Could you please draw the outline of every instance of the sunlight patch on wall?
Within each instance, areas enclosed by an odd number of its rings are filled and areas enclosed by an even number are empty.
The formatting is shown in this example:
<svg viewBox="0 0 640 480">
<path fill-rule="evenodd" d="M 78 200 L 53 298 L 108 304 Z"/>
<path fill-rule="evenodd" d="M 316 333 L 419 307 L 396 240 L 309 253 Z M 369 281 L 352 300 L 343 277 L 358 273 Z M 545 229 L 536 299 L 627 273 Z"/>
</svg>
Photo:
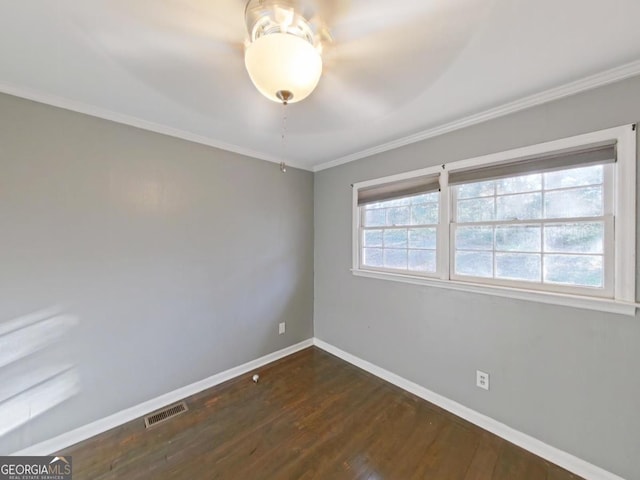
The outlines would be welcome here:
<svg viewBox="0 0 640 480">
<path fill-rule="evenodd" d="M 80 390 L 80 381 L 78 372 L 73 364 L 44 364 L 33 369 L 12 369 L 8 367 L 19 367 L 37 353 L 50 348 L 63 340 L 78 323 L 77 317 L 71 315 L 63 314 L 59 308 L 53 308 L 40 311 L 14 319 L 0 323 L 0 374 L 4 370 L 0 384 L 0 436 L 5 435 L 61 403 L 78 394 Z"/>
</svg>

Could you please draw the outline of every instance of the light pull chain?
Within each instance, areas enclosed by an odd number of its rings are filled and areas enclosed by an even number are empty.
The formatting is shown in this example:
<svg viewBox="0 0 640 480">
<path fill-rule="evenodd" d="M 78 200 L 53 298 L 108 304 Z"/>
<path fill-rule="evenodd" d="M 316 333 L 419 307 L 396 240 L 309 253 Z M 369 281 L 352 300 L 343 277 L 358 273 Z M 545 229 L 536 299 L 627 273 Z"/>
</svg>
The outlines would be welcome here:
<svg viewBox="0 0 640 480">
<path fill-rule="evenodd" d="M 286 145 L 287 122 L 287 106 L 288 102 L 285 101 L 281 104 L 283 105 L 282 110 L 282 131 L 281 136 L 282 154 L 282 158 L 285 158 L 287 143 Z M 280 169 L 282 173 L 286 173 L 286 165 L 283 160 L 280 164 Z"/>
</svg>

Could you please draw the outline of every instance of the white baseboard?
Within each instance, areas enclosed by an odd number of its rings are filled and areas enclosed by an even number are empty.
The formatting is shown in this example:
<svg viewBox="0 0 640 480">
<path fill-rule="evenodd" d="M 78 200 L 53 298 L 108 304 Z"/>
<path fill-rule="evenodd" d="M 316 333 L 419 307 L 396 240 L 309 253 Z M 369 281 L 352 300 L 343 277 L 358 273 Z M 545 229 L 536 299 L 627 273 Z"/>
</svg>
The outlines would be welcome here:
<svg viewBox="0 0 640 480">
<path fill-rule="evenodd" d="M 523 433 L 408 380 L 340 349 L 317 338 L 313 338 L 212 376 L 91 423 L 17 452 L 11 455 L 25 456 L 48 455 L 148 414 L 148 413 L 244 374 L 299 351 L 314 345 L 376 376 L 442 408 L 492 433 L 588 480 L 625 480 L 620 477 Z"/>
<path fill-rule="evenodd" d="M 417 384 L 344 351 L 317 338 L 314 338 L 314 345 L 396 386 L 436 405 L 528 451 L 588 480 L 624 480 L 623 478 L 607 471 L 512 428 L 489 417 L 433 392 Z"/>
<path fill-rule="evenodd" d="M 172 403 L 179 401 L 212 387 L 304 349 L 313 345 L 313 339 L 309 339 L 299 343 L 220 373 L 200 381 L 176 390 L 114 414 L 22 450 L 11 455 L 18 456 L 33 456 L 48 455 L 138 418 Z"/>
</svg>

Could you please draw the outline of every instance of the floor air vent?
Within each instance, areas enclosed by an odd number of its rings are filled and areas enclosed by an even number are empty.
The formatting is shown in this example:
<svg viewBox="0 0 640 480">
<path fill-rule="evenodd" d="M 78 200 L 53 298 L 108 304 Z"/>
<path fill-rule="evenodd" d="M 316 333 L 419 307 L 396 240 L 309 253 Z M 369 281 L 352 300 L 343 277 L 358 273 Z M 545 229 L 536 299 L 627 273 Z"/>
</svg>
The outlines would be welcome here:
<svg viewBox="0 0 640 480">
<path fill-rule="evenodd" d="M 146 429 L 158 424 L 166 421 L 188 410 L 187 406 L 185 402 L 180 402 L 180 403 L 169 406 L 161 410 L 148 415 L 144 417 Z"/>
</svg>

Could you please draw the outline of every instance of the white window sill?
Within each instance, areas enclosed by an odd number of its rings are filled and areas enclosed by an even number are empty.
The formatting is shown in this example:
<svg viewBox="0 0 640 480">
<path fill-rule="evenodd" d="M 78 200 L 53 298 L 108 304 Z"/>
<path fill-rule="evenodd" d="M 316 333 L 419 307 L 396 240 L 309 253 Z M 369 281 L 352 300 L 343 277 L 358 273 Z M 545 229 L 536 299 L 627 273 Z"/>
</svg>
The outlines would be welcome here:
<svg viewBox="0 0 640 480">
<path fill-rule="evenodd" d="M 358 269 L 350 269 L 355 276 L 394 281 L 412 284 L 470 292 L 536 302 L 604 312 L 630 316 L 635 316 L 639 304 L 610 299 L 604 299 L 574 295 L 538 291 L 496 286 L 492 286 L 456 281 L 421 277 L 403 274 L 373 271 Z"/>
</svg>

